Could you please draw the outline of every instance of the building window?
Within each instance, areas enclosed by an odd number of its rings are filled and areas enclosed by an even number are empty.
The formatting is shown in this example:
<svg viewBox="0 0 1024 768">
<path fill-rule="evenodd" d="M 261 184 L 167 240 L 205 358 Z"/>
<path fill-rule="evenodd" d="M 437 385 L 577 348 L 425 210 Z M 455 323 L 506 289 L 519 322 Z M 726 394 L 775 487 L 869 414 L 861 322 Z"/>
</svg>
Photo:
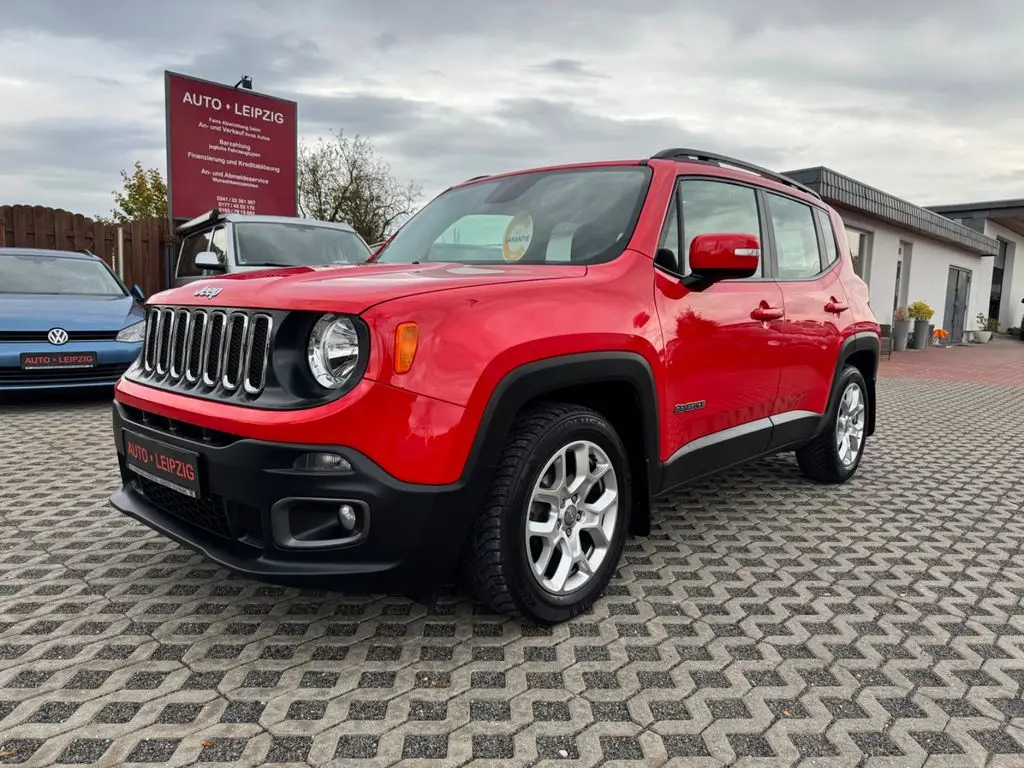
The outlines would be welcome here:
<svg viewBox="0 0 1024 768">
<path fill-rule="evenodd" d="M 864 280 L 868 280 L 871 233 L 847 226 L 845 229 L 854 267 L 855 273 Z"/>
</svg>

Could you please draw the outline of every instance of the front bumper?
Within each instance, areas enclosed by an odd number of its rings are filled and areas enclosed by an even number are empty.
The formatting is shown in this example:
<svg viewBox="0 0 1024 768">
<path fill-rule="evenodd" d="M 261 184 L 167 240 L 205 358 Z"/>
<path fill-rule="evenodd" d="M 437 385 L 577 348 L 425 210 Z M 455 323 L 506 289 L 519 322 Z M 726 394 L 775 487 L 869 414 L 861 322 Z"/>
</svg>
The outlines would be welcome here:
<svg viewBox="0 0 1024 768">
<path fill-rule="evenodd" d="M 113 408 L 113 429 L 123 487 L 110 498 L 115 508 L 228 569 L 260 580 L 303 586 L 314 584 L 340 590 L 386 591 L 410 588 L 431 588 L 451 581 L 474 506 L 466 489 L 458 486 L 423 486 L 399 482 L 361 453 L 341 446 L 308 446 L 239 438 L 161 417 L 115 401 Z M 201 489 L 195 499 L 134 472 L 126 462 L 125 431 L 196 455 Z M 342 455 L 352 467 L 348 474 L 294 470 L 295 460 L 302 454 L 326 450 Z M 325 520 L 326 510 L 336 510 L 345 503 L 360 513 L 353 533 L 309 523 Z"/>
<path fill-rule="evenodd" d="M 112 386 L 140 355 L 142 346 L 141 342 L 130 342 L 102 341 L 96 342 L 83 341 L 69 343 L 59 347 L 44 343 L 0 343 L 0 392 Z M 21 368 L 21 354 L 47 355 L 56 353 L 71 354 L 83 352 L 95 353 L 95 365 L 88 368 L 59 368 L 35 370 L 25 370 Z"/>
</svg>

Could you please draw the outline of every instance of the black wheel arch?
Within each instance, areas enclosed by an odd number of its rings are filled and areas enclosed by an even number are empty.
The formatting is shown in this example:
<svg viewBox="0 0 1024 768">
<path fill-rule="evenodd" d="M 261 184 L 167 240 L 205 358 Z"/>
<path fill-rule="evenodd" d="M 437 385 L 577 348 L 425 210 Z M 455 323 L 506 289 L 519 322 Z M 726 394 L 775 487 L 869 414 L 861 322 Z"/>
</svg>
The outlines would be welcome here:
<svg viewBox="0 0 1024 768">
<path fill-rule="evenodd" d="M 875 433 L 876 419 L 876 388 L 877 372 L 880 355 L 880 340 L 877 334 L 870 332 L 858 332 L 844 339 L 840 347 L 832 380 L 827 407 L 818 425 L 818 433 L 827 427 L 833 405 L 839 395 L 840 375 L 845 366 L 852 365 L 859 370 L 864 378 L 868 391 L 867 422 L 865 426 L 865 435 L 870 436 Z"/>
<path fill-rule="evenodd" d="M 478 478 L 488 478 L 499 461 L 503 444 L 518 414 L 530 403 L 545 400 L 569 402 L 592 407 L 613 423 L 627 447 L 633 481 L 632 532 L 643 535 L 649 532 L 650 503 L 660 478 L 659 443 L 660 437 L 658 400 L 654 374 L 648 361 L 638 353 L 617 351 L 580 353 L 546 358 L 513 369 L 502 378 L 491 394 L 481 419 L 463 471 L 462 481 L 473 488 L 479 486 Z M 633 399 L 632 403 L 617 403 L 610 408 L 594 400 L 603 391 L 616 396 L 629 392 Z M 633 414 L 633 418 L 625 421 L 624 414 Z"/>
</svg>

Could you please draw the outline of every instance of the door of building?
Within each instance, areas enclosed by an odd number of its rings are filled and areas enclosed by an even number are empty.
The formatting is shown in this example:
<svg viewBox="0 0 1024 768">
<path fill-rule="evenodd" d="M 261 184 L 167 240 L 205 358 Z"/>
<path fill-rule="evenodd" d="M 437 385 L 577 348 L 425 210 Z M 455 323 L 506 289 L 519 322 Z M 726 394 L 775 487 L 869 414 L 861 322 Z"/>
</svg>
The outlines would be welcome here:
<svg viewBox="0 0 1024 768">
<path fill-rule="evenodd" d="M 966 325 L 966 315 L 970 290 L 971 271 L 956 267 L 950 267 L 948 272 L 947 287 L 943 327 L 949 333 L 950 341 L 956 343 L 962 341 Z"/>
<path fill-rule="evenodd" d="M 894 284 L 894 302 L 893 307 L 894 315 L 897 308 L 907 306 L 913 244 L 907 241 L 900 241 L 896 265 L 896 274 Z"/>
<path fill-rule="evenodd" d="M 901 280 L 903 269 L 904 246 L 901 241 L 899 248 L 896 264 L 896 271 L 893 301 L 893 308 L 894 316 L 899 304 L 900 296 Z"/>
<path fill-rule="evenodd" d="M 1001 303 L 1003 283 L 1007 258 L 1008 246 L 1008 242 L 998 238 L 999 246 L 999 251 L 994 260 L 988 314 L 989 318 L 999 318 L 1001 310 Z"/>
</svg>

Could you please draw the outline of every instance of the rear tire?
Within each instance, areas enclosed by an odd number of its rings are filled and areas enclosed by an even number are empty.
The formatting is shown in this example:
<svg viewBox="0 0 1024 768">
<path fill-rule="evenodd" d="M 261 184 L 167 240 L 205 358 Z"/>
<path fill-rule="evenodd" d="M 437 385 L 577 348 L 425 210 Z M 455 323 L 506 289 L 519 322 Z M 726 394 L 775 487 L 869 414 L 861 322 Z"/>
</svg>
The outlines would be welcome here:
<svg viewBox="0 0 1024 768">
<path fill-rule="evenodd" d="M 868 402 L 867 386 L 863 376 L 857 368 L 847 365 L 841 370 L 835 402 L 831 404 L 829 415 L 825 428 L 813 440 L 796 451 L 798 465 L 805 476 L 819 483 L 832 484 L 844 483 L 855 474 L 862 458 L 865 444 Z"/>
<path fill-rule="evenodd" d="M 596 411 L 571 404 L 541 404 L 520 414 L 508 435 L 481 514 L 477 517 L 468 544 L 465 572 L 478 600 L 497 613 L 515 616 L 540 624 L 561 623 L 585 611 L 606 588 L 619 563 L 629 525 L 631 490 L 626 448 L 610 423 Z"/>
</svg>

